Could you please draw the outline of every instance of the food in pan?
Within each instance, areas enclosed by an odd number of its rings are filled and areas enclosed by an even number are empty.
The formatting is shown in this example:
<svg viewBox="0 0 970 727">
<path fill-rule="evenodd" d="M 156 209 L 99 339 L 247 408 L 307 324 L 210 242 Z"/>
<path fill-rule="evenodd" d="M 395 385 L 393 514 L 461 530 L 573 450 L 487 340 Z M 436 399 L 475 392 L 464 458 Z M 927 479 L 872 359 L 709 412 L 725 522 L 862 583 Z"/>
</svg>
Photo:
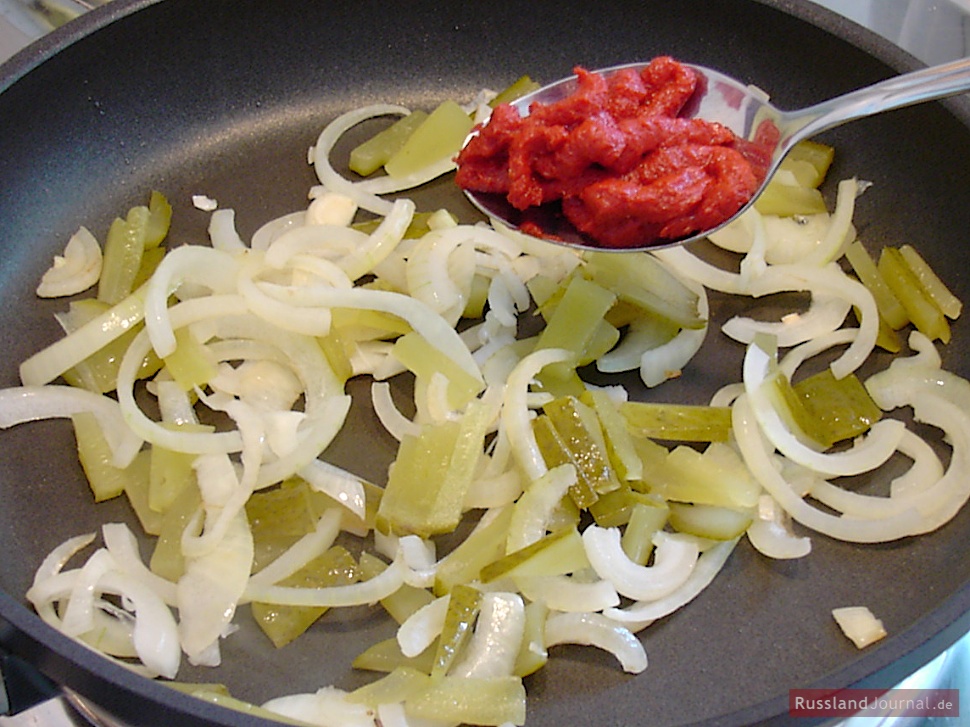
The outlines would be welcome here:
<svg viewBox="0 0 970 727">
<path fill-rule="evenodd" d="M 177 679 L 181 662 L 216 666 L 246 604 L 273 644 L 284 647 L 334 607 L 383 607 L 400 625 L 395 639 L 366 647 L 353 666 L 387 674 L 354 693 L 327 686 L 314 694 L 282 696 L 262 708 L 310 723 L 402 724 L 410 716 L 482 724 L 523 723 L 527 676 L 543 666 L 561 643 L 583 643 L 606 650 L 630 673 L 647 669 L 647 654 L 636 633 L 688 604 L 715 578 L 741 539 L 771 559 L 809 557 L 813 533 L 865 544 L 926 533 L 951 519 L 970 495 L 970 385 L 943 369 L 934 341 L 946 342 L 961 306 L 914 248 L 886 249 L 875 259 L 852 228 L 853 206 L 867 184 L 843 179 L 831 214 L 816 204 L 832 151 L 816 144 L 804 145 L 774 182 L 766 203 L 711 239 L 739 256 L 737 270 L 720 268 L 684 249 L 623 255 L 569 250 L 481 221 L 460 221 L 447 210 L 420 210 L 402 192 L 453 170 L 456 145 L 492 107 L 447 103 L 390 136 L 391 151 L 364 147 L 353 158 L 363 171 L 390 170 L 360 179 L 337 172 L 330 157 L 337 140 L 363 120 L 390 114 L 410 119 L 409 109 L 385 104 L 352 111 L 326 126 L 309 155 L 320 180 L 306 209 L 266 224 L 248 241 L 240 239 L 229 207 L 212 211 L 209 244 L 162 245 L 173 209 L 159 192 L 115 222 L 107 234 L 95 296 L 72 301 L 60 320 L 67 334 L 21 364 L 22 387 L 0 391 L 0 426 L 46 417 L 71 417 L 80 457 L 96 501 L 125 495 L 154 545 L 149 562 L 143 562 L 134 533 L 121 522 L 69 538 L 40 565 L 27 597 L 45 621 L 149 676 Z M 326 451 L 349 412 L 348 378 L 366 376 L 373 380 L 369 407 L 400 447 L 385 482 L 371 483 L 326 461 Z M 687 368 L 708 335 L 728 335 L 745 347 L 743 367 L 706 405 L 663 402 L 663 383 Z M 783 291 L 809 292 L 811 304 L 772 322 L 735 316 L 718 331 L 708 331 L 708 292 L 755 298 Z M 838 478 L 872 472 L 899 455 L 913 462 L 879 497 L 843 489 Z M 622 387 L 585 384 L 588 366 L 606 374 L 637 370 L 652 402 L 634 401 Z M 903 407 L 945 434 L 950 462 L 893 412 Z M 899 354 L 889 366 L 871 375 L 861 371 L 876 347 Z M 395 378 L 413 382 L 413 399 L 402 402 Z M 199 695 L 243 708 L 229 697 L 201 689 Z"/>
</svg>

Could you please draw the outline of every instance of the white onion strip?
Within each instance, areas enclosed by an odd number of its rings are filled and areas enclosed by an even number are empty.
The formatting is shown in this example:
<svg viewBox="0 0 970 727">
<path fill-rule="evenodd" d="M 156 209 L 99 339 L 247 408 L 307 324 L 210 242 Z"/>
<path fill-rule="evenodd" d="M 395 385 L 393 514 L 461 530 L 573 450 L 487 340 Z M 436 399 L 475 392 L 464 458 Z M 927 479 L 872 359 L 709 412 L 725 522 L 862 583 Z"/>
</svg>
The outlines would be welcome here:
<svg viewBox="0 0 970 727">
<path fill-rule="evenodd" d="M 613 654 L 627 673 L 639 673 L 646 669 L 648 661 L 643 645 L 628 629 L 603 615 L 596 613 L 557 613 L 549 616 L 546 623 L 545 636 L 547 648 L 562 644 L 579 644 L 596 646 Z"/>
<path fill-rule="evenodd" d="M 641 630 L 655 621 L 672 613 L 688 603 L 703 591 L 713 580 L 723 567 L 739 540 L 735 539 L 719 543 L 706 550 L 700 555 L 694 568 L 687 580 L 678 588 L 663 598 L 651 601 L 638 601 L 625 608 L 609 608 L 604 611 L 605 616 L 623 624 L 635 632 Z"/>
<path fill-rule="evenodd" d="M 354 606 L 375 603 L 397 591 L 405 582 L 409 570 L 400 551 L 391 564 L 378 575 L 366 581 L 348 585 L 313 588 L 303 588 L 279 586 L 253 586 L 246 589 L 243 600 L 279 605 L 321 607 L 337 607 Z"/>
<path fill-rule="evenodd" d="M 631 560 L 622 549 L 619 528 L 605 528 L 590 524 L 583 532 L 582 536 L 587 557 L 593 568 L 601 578 L 610 581 L 620 594 L 636 600 L 656 600 L 671 594 L 688 579 L 698 559 L 699 551 L 696 541 L 678 534 L 661 531 L 654 537 L 655 548 L 654 561 L 651 566 L 643 566 Z"/>
<path fill-rule="evenodd" d="M 404 116 L 410 114 L 410 110 L 402 106 L 386 104 L 376 104 L 352 110 L 340 116 L 325 127 L 321 132 L 311 153 L 311 158 L 318 178 L 327 190 L 350 197 L 361 208 L 382 216 L 389 215 L 394 204 L 383 199 L 373 192 L 345 178 L 334 169 L 329 158 L 340 137 L 350 129 L 368 119 L 388 115 Z"/>
<path fill-rule="evenodd" d="M 127 427 L 117 402 L 109 397 L 71 386 L 47 385 L 43 386 L 29 386 L 0 389 L 0 428 L 5 429 L 22 423 L 53 418 L 68 418 L 77 413 L 90 412 L 95 416 L 112 452 L 112 465 L 121 468 L 128 466 L 137 454 L 144 440 Z"/>
<path fill-rule="evenodd" d="M 919 531 L 922 518 L 918 511 L 911 508 L 891 516 L 877 520 L 848 517 L 829 514 L 813 507 L 799 496 L 777 470 L 764 442 L 746 394 L 736 401 L 732 409 L 732 424 L 739 450 L 752 473 L 765 490 L 798 522 L 820 533 L 842 540 L 861 543 L 884 542 L 904 537 Z"/>
</svg>

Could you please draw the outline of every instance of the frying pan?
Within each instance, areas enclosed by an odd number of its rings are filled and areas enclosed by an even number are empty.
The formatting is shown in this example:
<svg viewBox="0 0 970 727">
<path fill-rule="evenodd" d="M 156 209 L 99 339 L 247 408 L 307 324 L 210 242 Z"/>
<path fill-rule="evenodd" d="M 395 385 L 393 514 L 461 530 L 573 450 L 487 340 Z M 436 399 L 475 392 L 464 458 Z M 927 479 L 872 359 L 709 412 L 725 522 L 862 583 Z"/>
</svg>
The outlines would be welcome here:
<svg viewBox="0 0 970 727">
<path fill-rule="evenodd" d="M 192 194 L 206 194 L 237 210 L 237 223 L 244 237 L 269 218 L 304 207 L 313 176 L 305 155 L 323 124 L 348 108 L 380 100 L 427 108 L 446 98 L 468 99 L 481 87 L 500 88 L 524 72 L 543 82 L 568 74 L 575 63 L 594 68 L 665 54 L 713 67 L 767 89 L 782 107 L 800 107 L 921 65 L 891 44 L 819 7 L 789 0 L 587 2 L 566 0 L 547 3 L 403 1 L 115 0 L 35 44 L 3 66 L 0 76 L 0 386 L 17 385 L 17 363 L 59 335 L 52 314 L 65 304 L 37 301 L 32 290 L 54 255 L 80 223 L 102 235 L 111 219 L 158 188 L 174 203 L 173 242 L 203 242 L 208 215 L 191 207 Z M 652 665 L 640 676 L 625 675 L 606 654 L 585 648 L 557 647 L 548 667 L 528 679 L 529 724 L 652 725 L 786 723 L 788 690 L 797 687 L 891 686 L 941 652 L 970 628 L 970 512 L 963 512 L 941 530 L 924 537 L 881 546 L 854 546 L 815 536 L 812 555 L 796 562 L 772 562 L 741 544 L 721 575 L 694 603 L 641 634 Z M 110 520 L 134 521 L 124 501 L 91 505 L 74 454 L 69 425 L 53 422 L 27 425 L 0 434 L 0 646 L 132 725 L 259 725 L 268 723 L 199 702 L 105 661 L 44 625 L 26 608 L 23 595 L 41 558 L 61 540 Z M 875 184 L 859 202 L 855 223 L 868 246 L 915 244 L 963 299 L 970 300 L 966 245 L 970 208 L 965 197 L 970 167 L 970 105 L 957 98 L 854 123 L 824 137 L 838 149 L 832 180 L 855 174 Z M 390 635 L 394 628 L 373 608 L 330 614 L 297 643 L 275 651 L 240 611 L 241 630 L 224 643 L 224 666 L 215 671 L 182 667 L 181 680 L 227 683 L 234 695 L 257 703 L 282 693 L 313 691 L 327 683 L 351 689 L 372 678 L 348 667 L 362 645 Z M 716 332 L 716 324 L 736 311 L 737 302 L 713 298 L 713 333 L 683 377 L 641 397 L 701 402 L 723 383 L 737 380 L 741 351 Z M 381 483 L 393 448 L 371 414 L 358 410 L 327 457 Z M 887 624 L 888 638 L 860 652 L 838 632 L 828 612 L 835 606 L 868 605 Z M 418 191 L 419 208 L 447 205 L 472 220 L 475 214 L 446 179 Z M 970 336 L 961 320 L 944 355 L 945 367 L 970 376 Z"/>
</svg>

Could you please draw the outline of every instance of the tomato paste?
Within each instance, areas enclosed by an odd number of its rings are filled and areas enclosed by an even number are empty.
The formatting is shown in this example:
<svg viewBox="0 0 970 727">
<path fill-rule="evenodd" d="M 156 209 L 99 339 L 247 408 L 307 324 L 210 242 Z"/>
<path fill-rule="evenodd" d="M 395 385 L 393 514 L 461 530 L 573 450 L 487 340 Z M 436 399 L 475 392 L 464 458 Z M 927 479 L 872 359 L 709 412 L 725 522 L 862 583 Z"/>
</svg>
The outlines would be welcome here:
<svg viewBox="0 0 970 727">
<path fill-rule="evenodd" d="M 549 104 L 533 103 L 525 117 L 509 104 L 499 104 L 458 156 L 457 184 L 466 190 L 504 195 L 510 205 L 523 213 L 522 231 L 545 236 L 527 212 L 560 204 L 561 214 L 596 245 L 615 248 L 638 247 L 681 238 L 697 231 L 712 228 L 729 218 L 751 198 L 764 176 L 764 161 L 756 148 L 719 123 L 680 116 L 698 87 L 699 77 L 693 70 L 669 57 L 659 57 L 642 70 L 625 69 L 606 76 L 577 67 L 578 89 L 564 100 Z"/>
</svg>

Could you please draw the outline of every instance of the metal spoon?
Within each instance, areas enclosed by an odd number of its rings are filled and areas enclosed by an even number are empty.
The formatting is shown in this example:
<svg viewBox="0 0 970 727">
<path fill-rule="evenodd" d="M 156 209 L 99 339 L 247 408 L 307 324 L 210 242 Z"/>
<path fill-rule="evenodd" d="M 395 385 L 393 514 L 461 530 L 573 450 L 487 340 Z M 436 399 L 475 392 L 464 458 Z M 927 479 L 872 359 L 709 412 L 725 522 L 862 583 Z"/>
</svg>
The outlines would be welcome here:
<svg viewBox="0 0 970 727">
<path fill-rule="evenodd" d="M 970 90 L 970 57 L 901 75 L 800 110 L 783 111 L 770 104 L 762 91 L 709 68 L 688 64 L 702 76 L 697 91 L 681 115 L 719 122 L 730 128 L 739 138 L 752 139 L 760 124 L 773 123 L 780 133 L 764 180 L 750 201 L 733 216 L 716 227 L 678 239 L 647 242 L 643 247 L 625 248 L 619 251 L 639 251 L 685 244 L 703 237 L 725 226 L 750 207 L 765 188 L 786 155 L 798 142 L 847 122 L 886 111 L 954 95 Z M 543 237 L 559 243 L 581 248 L 606 249 L 584 235 L 549 204 L 529 211 L 529 223 L 541 229 Z M 471 202 L 485 214 L 516 228 L 524 221 L 523 214 L 510 205 L 502 195 L 465 191 Z M 564 99 L 577 88 L 576 76 L 572 76 L 548 85 L 516 100 L 513 104 L 523 116 L 527 115 L 530 104 L 537 101 L 547 104 Z M 633 63 L 603 69 L 597 72 L 606 76 L 625 68 L 643 69 L 646 63 Z"/>
</svg>

